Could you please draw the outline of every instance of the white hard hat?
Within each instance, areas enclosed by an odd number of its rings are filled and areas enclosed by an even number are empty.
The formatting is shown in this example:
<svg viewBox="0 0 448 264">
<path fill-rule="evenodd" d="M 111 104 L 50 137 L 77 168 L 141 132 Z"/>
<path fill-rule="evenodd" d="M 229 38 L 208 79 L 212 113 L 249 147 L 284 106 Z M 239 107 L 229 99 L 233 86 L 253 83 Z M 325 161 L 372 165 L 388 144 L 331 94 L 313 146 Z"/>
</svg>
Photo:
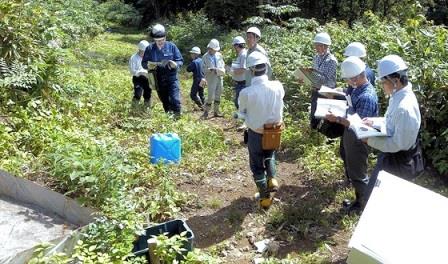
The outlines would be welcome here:
<svg viewBox="0 0 448 264">
<path fill-rule="evenodd" d="M 247 58 L 246 63 L 247 68 L 248 67 L 252 67 L 260 64 L 264 64 L 268 63 L 268 58 L 262 53 L 258 51 L 255 51 L 251 53 L 250 54 Z"/>
<path fill-rule="evenodd" d="M 352 42 L 346 47 L 344 52 L 344 56 L 348 57 L 350 56 L 354 56 L 362 58 L 362 57 L 366 57 L 367 53 L 366 52 L 365 46 L 362 43 L 358 42 Z"/>
<path fill-rule="evenodd" d="M 190 53 L 197 54 L 201 54 L 201 51 L 199 47 L 196 46 L 192 48 L 189 52 Z"/>
<path fill-rule="evenodd" d="M 343 61 L 341 65 L 342 78 L 347 79 L 349 79 L 359 75 L 360 74 L 365 71 L 366 67 L 365 63 L 358 57 L 354 56 L 350 56 Z"/>
<path fill-rule="evenodd" d="M 145 40 L 141 40 L 138 44 L 138 49 L 141 51 L 145 51 L 148 46 L 149 46 L 149 42 Z"/>
<path fill-rule="evenodd" d="M 238 36 L 234 38 L 232 42 L 232 45 L 243 44 L 245 44 L 246 43 L 243 37 L 239 36 Z"/>
<path fill-rule="evenodd" d="M 378 69 L 378 78 L 382 78 L 391 74 L 402 71 L 408 69 L 408 67 L 401 57 L 397 55 L 388 55 L 381 59 L 381 60 L 377 61 Z"/>
<path fill-rule="evenodd" d="M 252 33 L 254 34 L 260 38 L 261 38 L 261 34 L 260 30 L 256 27 L 251 27 L 245 32 L 248 33 Z"/>
<path fill-rule="evenodd" d="M 166 35 L 165 27 L 163 25 L 159 24 L 155 24 L 152 28 L 151 33 L 152 34 L 150 34 L 153 39 L 155 39 L 155 40 L 164 38 Z"/>
<path fill-rule="evenodd" d="M 319 43 L 324 44 L 330 46 L 331 44 L 331 39 L 328 33 L 324 32 L 323 32 L 316 34 L 315 39 L 314 37 L 313 43 Z"/>
<path fill-rule="evenodd" d="M 219 51 L 220 49 L 219 41 L 216 39 L 211 39 L 207 46 L 207 48 L 214 49 L 212 50 Z"/>
</svg>

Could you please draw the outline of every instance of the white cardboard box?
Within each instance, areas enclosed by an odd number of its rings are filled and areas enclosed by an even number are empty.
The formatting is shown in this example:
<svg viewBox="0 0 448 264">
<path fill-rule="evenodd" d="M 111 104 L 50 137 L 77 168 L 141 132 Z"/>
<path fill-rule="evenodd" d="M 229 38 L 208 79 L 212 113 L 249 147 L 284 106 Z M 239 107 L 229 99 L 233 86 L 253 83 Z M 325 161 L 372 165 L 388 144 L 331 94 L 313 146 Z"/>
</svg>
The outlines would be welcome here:
<svg viewBox="0 0 448 264">
<path fill-rule="evenodd" d="M 436 193 L 383 171 L 379 175 L 377 183 L 365 208 L 349 243 L 350 250 L 347 263 L 352 264 L 365 264 L 376 263 L 399 264 L 437 264 L 448 263 L 448 199 Z"/>
</svg>

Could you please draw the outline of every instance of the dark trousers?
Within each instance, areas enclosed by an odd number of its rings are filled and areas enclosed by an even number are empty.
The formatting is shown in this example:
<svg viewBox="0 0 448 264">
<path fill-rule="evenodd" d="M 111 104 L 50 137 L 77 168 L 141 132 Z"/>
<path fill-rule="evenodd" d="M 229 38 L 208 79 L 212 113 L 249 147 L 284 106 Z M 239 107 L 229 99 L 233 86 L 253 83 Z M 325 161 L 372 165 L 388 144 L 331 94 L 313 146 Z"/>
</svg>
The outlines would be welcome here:
<svg viewBox="0 0 448 264">
<path fill-rule="evenodd" d="M 261 198 L 269 197 L 269 193 L 267 190 L 267 179 L 275 177 L 276 173 L 275 156 L 275 150 L 262 150 L 262 134 L 257 133 L 249 129 L 248 132 L 248 147 L 250 167 L 252 173 Z"/>
<path fill-rule="evenodd" d="M 356 197 L 361 203 L 365 203 L 367 199 L 367 190 L 369 179 L 367 172 L 368 166 L 368 161 L 369 149 L 367 145 L 357 138 L 355 134 L 352 130 L 345 128 L 344 133 L 342 139 L 342 147 L 340 151 L 341 157 L 344 162 L 344 167 L 346 175 L 350 180 L 355 190 Z"/>
<path fill-rule="evenodd" d="M 418 176 L 424 169 L 424 165 L 423 156 L 420 144 L 421 143 L 417 140 L 416 144 L 410 150 L 404 151 L 400 151 L 396 153 L 380 153 L 377 159 L 377 163 L 373 171 L 369 181 L 368 188 L 368 197 L 369 197 L 375 185 L 380 171 L 383 170 L 394 175 L 407 180 L 411 180 Z"/>
<path fill-rule="evenodd" d="M 190 93 L 190 97 L 198 106 L 202 106 L 205 102 L 204 93 L 204 88 L 199 86 L 200 80 L 198 81 L 194 80 L 192 85 Z"/>
<path fill-rule="evenodd" d="M 245 82 L 246 81 L 236 82 L 235 80 L 235 84 L 234 88 L 235 92 L 234 104 L 237 109 L 239 109 L 239 102 L 238 104 L 239 96 L 240 92 L 246 87 Z"/>
<path fill-rule="evenodd" d="M 319 122 L 320 124 L 320 119 L 315 118 L 314 116 L 317 106 L 317 98 L 319 98 L 320 97 L 318 92 L 317 90 L 313 88 L 311 96 L 311 100 L 310 119 L 310 125 L 311 129 L 317 129 Z"/>
<path fill-rule="evenodd" d="M 144 100 L 145 102 L 149 102 L 151 97 L 151 88 L 150 90 L 148 79 L 144 76 L 138 76 L 140 77 L 133 76 L 132 80 L 134 87 L 134 95 L 133 100 L 138 101 L 139 101 L 142 95 L 143 95 Z"/>
<path fill-rule="evenodd" d="M 177 115 L 179 115 L 181 111 L 180 92 L 180 87 L 179 82 L 177 79 L 176 81 L 164 83 L 159 83 L 158 91 L 157 91 L 159 98 L 161 101 L 165 112 L 171 112 Z"/>
</svg>

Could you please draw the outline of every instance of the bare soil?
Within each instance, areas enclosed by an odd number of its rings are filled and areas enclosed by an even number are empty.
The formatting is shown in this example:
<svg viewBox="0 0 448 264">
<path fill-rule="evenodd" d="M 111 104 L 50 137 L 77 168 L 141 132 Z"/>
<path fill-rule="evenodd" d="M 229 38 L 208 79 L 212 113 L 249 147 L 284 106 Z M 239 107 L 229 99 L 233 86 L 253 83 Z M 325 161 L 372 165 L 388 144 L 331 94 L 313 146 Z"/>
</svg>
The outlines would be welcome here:
<svg viewBox="0 0 448 264">
<path fill-rule="evenodd" d="M 254 242 L 266 239 L 272 239 L 268 252 L 263 255 L 264 257 L 268 255 L 283 258 L 289 254 L 294 255 L 305 252 L 313 253 L 317 250 L 318 242 L 327 241 L 326 246 L 331 254 L 331 263 L 344 263 L 347 255 L 347 246 L 351 233 L 341 230 L 333 224 L 322 226 L 318 223 L 312 224 L 313 228 L 305 234 L 298 231 L 297 227 L 289 226 L 286 221 L 282 224 L 274 226 L 269 223 L 269 212 L 260 209 L 253 197 L 256 191 L 256 187 L 249 168 L 248 154 L 246 145 L 242 141 L 242 132 L 237 130 L 238 125 L 235 121 L 229 118 L 211 118 L 205 121 L 212 126 L 217 126 L 223 129 L 226 142 L 237 142 L 230 145 L 229 152 L 222 155 L 230 158 L 232 164 L 222 164 L 232 168 L 224 173 L 219 170 L 197 181 L 192 178 L 179 178 L 178 188 L 183 191 L 195 194 L 197 198 L 197 207 L 184 209 L 183 214 L 195 235 L 194 244 L 196 248 L 212 250 L 218 253 L 226 263 L 253 263 L 253 259 L 262 255 L 255 250 Z M 311 181 L 307 180 L 303 171 L 295 161 L 294 157 L 289 156 L 287 152 L 279 152 L 277 156 L 277 175 L 280 186 L 279 190 L 275 195 L 274 205 L 268 210 L 275 210 L 281 214 L 288 214 L 291 208 L 296 208 L 300 211 L 306 212 L 307 201 L 323 197 L 316 194 L 321 190 Z M 340 186 L 325 186 L 325 188 L 337 188 Z M 201 112 L 192 113 L 199 118 Z M 335 201 L 321 201 L 327 204 Z M 335 216 L 337 222 L 341 216 Z M 229 161 L 223 158 L 224 163 Z"/>
</svg>

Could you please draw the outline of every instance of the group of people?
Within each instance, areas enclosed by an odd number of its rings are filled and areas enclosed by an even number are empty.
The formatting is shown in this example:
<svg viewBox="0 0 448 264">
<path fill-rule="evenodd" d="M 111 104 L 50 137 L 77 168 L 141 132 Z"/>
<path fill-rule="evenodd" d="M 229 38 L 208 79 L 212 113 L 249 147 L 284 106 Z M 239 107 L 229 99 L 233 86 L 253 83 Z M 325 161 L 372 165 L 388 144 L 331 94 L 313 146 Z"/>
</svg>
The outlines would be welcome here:
<svg viewBox="0 0 448 264">
<path fill-rule="evenodd" d="M 385 115 L 385 125 L 388 136 L 380 137 L 371 137 L 362 140 L 358 139 L 352 128 L 349 119 L 344 116 L 337 116 L 329 112 L 322 121 L 313 117 L 319 88 L 323 85 L 336 89 L 336 70 L 338 62 L 330 52 L 331 38 L 327 33 L 318 33 L 314 39 L 316 54 L 313 61 L 313 68 L 317 73 L 317 80 L 314 85 L 312 95 L 311 128 L 318 129 L 325 121 L 343 127 L 340 144 L 340 155 L 344 163 L 345 173 L 355 190 L 355 197 L 354 201 L 344 200 L 343 205 L 349 212 L 358 212 L 362 211 L 371 194 L 378 176 L 379 171 L 383 170 L 406 179 L 410 179 L 418 175 L 423 169 L 423 160 L 418 136 L 421 122 L 419 107 L 416 97 L 412 90 L 412 85 L 408 79 L 408 67 L 402 58 L 396 55 L 388 55 L 377 62 L 377 77 L 363 60 L 367 55 L 365 47 L 362 43 L 356 42 L 350 43 L 346 48 L 344 53 L 346 57 L 340 66 L 342 79 L 346 82 L 347 86 L 344 90 L 348 106 L 347 115 L 357 114 L 363 119 L 363 123 L 369 126 L 374 125 L 370 118 L 378 116 L 379 112 L 378 98 L 374 85 L 377 78 L 385 94 L 390 99 Z M 380 151 L 376 165 L 370 177 L 368 175 L 368 156 L 371 148 Z"/>
<path fill-rule="evenodd" d="M 338 62 L 330 50 L 331 38 L 326 32 L 316 34 L 313 42 L 316 53 L 313 59 L 313 68 L 317 74 L 312 86 L 310 120 L 311 128 L 318 129 L 325 123 L 333 125 L 341 130 L 340 154 L 343 161 L 346 175 L 354 187 L 356 197 L 354 201 L 345 200 L 343 206 L 349 211 L 361 211 L 367 202 L 380 170 L 384 170 L 401 177 L 407 178 L 417 174 L 422 166 L 422 158 L 418 138 L 421 120 L 418 103 L 408 79 L 408 66 L 398 55 L 389 55 L 378 61 L 377 77 L 384 92 L 389 98 L 389 104 L 385 115 L 387 136 L 359 140 L 351 127 L 350 121 L 344 116 L 337 116 L 330 112 L 322 119 L 315 119 L 314 114 L 321 85 L 336 89 L 336 74 Z M 267 52 L 259 43 L 261 32 L 257 27 L 250 27 L 246 32 L 246 39 L 239 35 L 233 39 L 232 44 L 236 54 L 236 58 L 230 67 L 225 65 L 218 40 L 212 38 L 207 46 L 207 51 L 202 57 L 200 47 L 194 47 L 189 51 L 192 60 L 186 70 L 193 73 L 193 83 L 191 88 L 190 97 L 203 113 L 201 118 L 206 119 L 212 110 L 215 117 L 221 117 L 220 106 L 224 75 L 229 71 L 232 76 L 235 94 L 234 102 L 236 109 L 235 118 L 243 118 L 246 129 L 245 138 L 248 147 L 250 167 L 258 191 L 256 195 L 261 206 L 266 209 L 272 205 L 272 192 L 278 191 L 278 183 L 276 177 L 275 152 L 278 147 L 277 140 L 282 128 L 284 88 L 280 82 L 271 80 L 272 69 Z M 150 105 L 151 88 L 156 90 L 166 112 L 180 115 L 181 110 L 179 84 L 177 73 L 183 63 L 183 59 L 177 47 L 172 42 L 166 41 L 166 31 L 162 25 L 158 24 L 151 29 L 151 36 L 155 42 L 151 44 L 144 40 L 138 44 L 139 51 L 131 57 L 129 65 L 134 85 L 134 94 L 133 103 L 137 103 L 143 94 L 145 104 Z M 369 117 L 375 117 L 379 115 L 378 98 L 375 87 L 375 75 L 362 59 L 367 55 L 364 44 L 354 41 L 346 47 L 344 54 L 347 58 L 340 64 L 341 76 L 348 86 L 343 89 L 348 106 L 347 114 L 358 114 L 366 125 L 373 125 Z M 369 153 L 371 148 L 379 150 L 378 160 L 371 176 L 367 174 Z M 203 94 L 207 86 L 207 99 Z"/>
</svg>

